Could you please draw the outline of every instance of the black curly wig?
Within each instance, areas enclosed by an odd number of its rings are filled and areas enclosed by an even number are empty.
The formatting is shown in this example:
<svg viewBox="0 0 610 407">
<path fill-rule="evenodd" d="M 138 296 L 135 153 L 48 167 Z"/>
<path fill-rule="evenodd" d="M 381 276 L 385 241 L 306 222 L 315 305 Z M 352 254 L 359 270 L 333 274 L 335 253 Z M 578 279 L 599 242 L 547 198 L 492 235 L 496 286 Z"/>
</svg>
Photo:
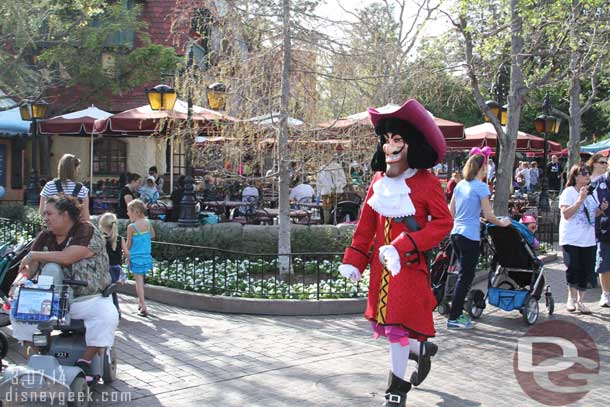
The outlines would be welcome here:
<svg viewBox="0 0 610 407">
<path fill-rule="evenodd" d="M 426 140 L 424 136 L 416 127 L 409 123 L 399 119 L 393 118 L 388 118 L 379 122 L 375 127 L 375 133 L 379 136 L 379 140 L 376 151 L 371 162 L 371 167 L 374 172 L 379 171 L 385 172 L 386 168 L 385 155 L 383 148 L 385 141 L 385 135 L 389 133 L 397 134 L 401 135 L 404 140 L 408 145 L 407 160 L 410 168 L 421 169 L 427 169 L 433 167 L 438 160 L 438 154 Z"/>
</svg>

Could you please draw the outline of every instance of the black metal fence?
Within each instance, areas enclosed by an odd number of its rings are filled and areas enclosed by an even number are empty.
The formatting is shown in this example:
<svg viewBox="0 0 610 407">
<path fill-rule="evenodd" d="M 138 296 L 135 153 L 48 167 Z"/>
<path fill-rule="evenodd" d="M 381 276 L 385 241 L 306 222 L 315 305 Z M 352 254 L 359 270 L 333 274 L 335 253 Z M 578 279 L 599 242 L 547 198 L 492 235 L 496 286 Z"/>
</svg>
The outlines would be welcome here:
<svg viewBox="0 0 610 407">
<path fill-rule="evenodd" d="M 282 272 L 277 254 L 265 253 L 245 253 L 209 247 L 161 242 L 154 241 L 152 247 L 154 270 L 147 275 L 147 282 L 151 284 L 216 295 L 256 298 L 311 299 L 316 300 L 334 298 L 354 298 L 367 296 L 369 272 L 357 284 L 340 276 L 337 268 L 341 263 L 342 253 L 292 253 L 284 257 L 288 265 L 286 272 Z M 29 223 L 0 217 L 0 243 L 13 243 L 19 241 L 32 239 L 42 228 L 41 224 Z M 553 243 L 557 241 L 558 223 L 555 219 L 557 214 L 551 212 L 547 217 L 539 216 L 539 227 L 537 235 L 543 250 L 552 250 Z M 490 260 L 492 253 L 484 252 L 481 258 L 482 263 Z"/>
<path fill-rule="evenodd" d="M 147 276 L 147 283 L 157 285 L 216 295 L 256 298 L 311 299 L 316 300 L 334 298 L 354 298 L 367 296 L 368 286 L 368 272 L 358 284 L 339 276 L 338 267 L 341 263 L 342 253 L 292 253 L 284 257 L 288 264 L 285 273 L 280 270 L 278 254 L 262 254 L 238 252 L 208 247 L 160 242 L 153 242 L 152 246 L 154 269 Z M 11 243 L 31 239 L 42 229 L 41 225 L 8 219 L 0 217 L 0 243 Z"/>
</svg>

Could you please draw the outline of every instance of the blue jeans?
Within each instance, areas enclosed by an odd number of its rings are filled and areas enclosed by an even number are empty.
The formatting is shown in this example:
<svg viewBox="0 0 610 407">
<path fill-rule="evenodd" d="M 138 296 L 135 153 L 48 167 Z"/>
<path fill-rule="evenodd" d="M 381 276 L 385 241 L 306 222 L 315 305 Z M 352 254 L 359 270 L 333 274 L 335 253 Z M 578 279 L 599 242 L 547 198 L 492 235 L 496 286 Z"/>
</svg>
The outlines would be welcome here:
<svg viewBox="0 0 610 407">
<path fill-rule="evenodd" d="M 471 287 L 472 282 L 474 278 L 476 266 L 477 265 L 480 251 L 480 242 L 469 239 L 459 234 L 451 235 L 452 246 L 455 252 L 458 261 L 461 266 L 457 280 L 451 305 L 451 310 L 449 316 L 449 320 L 456 320 L 462 313 L 466 296 Z"/>
</svg>

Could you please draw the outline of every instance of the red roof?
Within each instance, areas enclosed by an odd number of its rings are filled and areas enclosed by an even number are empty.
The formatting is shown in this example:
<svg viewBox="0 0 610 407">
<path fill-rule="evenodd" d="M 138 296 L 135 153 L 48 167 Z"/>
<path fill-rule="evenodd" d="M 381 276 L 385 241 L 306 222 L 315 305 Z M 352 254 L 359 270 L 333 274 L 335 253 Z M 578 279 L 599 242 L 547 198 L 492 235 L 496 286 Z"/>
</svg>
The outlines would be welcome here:
<svg viewBox="0 0 610 407">
<path fill-rule="evenodd" d="M 148 32 L 152 43 L 175 48 L 177 55 L 183 55 L 188 41 L 191 21 L 193 10 L 204 7 L 204 0 L 146 0 L 142 5 L 141 19 L 148 23 Z M 47 98 L 51 104 L 52 110 L 51 115 L 55 112 L 61 112 L 85 108 L 94 103 L 102 109 L 112 112 L 119 112 L 137 107 L 148 103 L 144 90 L 146 87 L 150 88 L 162 82 L 161 78 L 155 84 L 143 84 L 136 88 L 128 90 L 116 95 L 110 94 L 92 94 L 91 90 L 78 85 L 70 88 L 62 88 L 49 90 Z M 135 47 L 143 46 L 141 41 L 136 40 Z"/>
</svg>

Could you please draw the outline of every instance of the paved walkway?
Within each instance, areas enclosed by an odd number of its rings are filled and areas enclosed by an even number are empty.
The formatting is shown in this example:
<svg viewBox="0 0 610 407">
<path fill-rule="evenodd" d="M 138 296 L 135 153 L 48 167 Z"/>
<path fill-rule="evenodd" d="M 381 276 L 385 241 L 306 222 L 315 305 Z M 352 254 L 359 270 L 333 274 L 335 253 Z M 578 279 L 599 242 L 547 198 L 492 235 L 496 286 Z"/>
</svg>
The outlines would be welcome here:
<svg viewBox="0 0 610 407">
<path fill-rule="evenodd" d="M 199 312 L 153 303 L 149 307 L 153 316 L 147 319 L 135 316 L 136 304 L 133 298 L 121 297 L 124 315 L 116 340 L 119 362 L 118 380 L 109 385 L 100 385 L 96 389 L 94 405 L 165 406 L 250 407 L 325 406 L 381 406 L 388 366 L 387 343 L 372 339 L 368 324 L 361 315 L 325 317 L 260 317 Z M 441 348 L 434 360 L 432 372 L 424 384 L 409 394 L 408 406 L 472 407 L 477 406 L 544 406 L 525 395 L 517 383 L 513 370 L 513 355 L 518 338 L 527 332 L 518 312 L 507 313 L 489 306 L 473 331 L 447 331 L 444 317 L 436 316 L 438 335 L 434 340 Z M 601 375 L 605 380 L 574 406 L 607 406 L 610 398 L 608 380 L 610 373 L 609 331 L 610 309 L 598 307 L 599 288 L 588 295 L 589 304 L 594 312 L 591 316 L 569 315 L 565 311 L 565 294 L 563 264 L 556 262 L 549 266 L 547 276 L 557 301 L 556 318 L 577 323 L 594 337 L 602 358 Z M 23 363 L 24 358 L 12 340 L 8 361 Z M 547 314 L 543 312 L 539 321 L 547 320 Z"/>
</svg>

